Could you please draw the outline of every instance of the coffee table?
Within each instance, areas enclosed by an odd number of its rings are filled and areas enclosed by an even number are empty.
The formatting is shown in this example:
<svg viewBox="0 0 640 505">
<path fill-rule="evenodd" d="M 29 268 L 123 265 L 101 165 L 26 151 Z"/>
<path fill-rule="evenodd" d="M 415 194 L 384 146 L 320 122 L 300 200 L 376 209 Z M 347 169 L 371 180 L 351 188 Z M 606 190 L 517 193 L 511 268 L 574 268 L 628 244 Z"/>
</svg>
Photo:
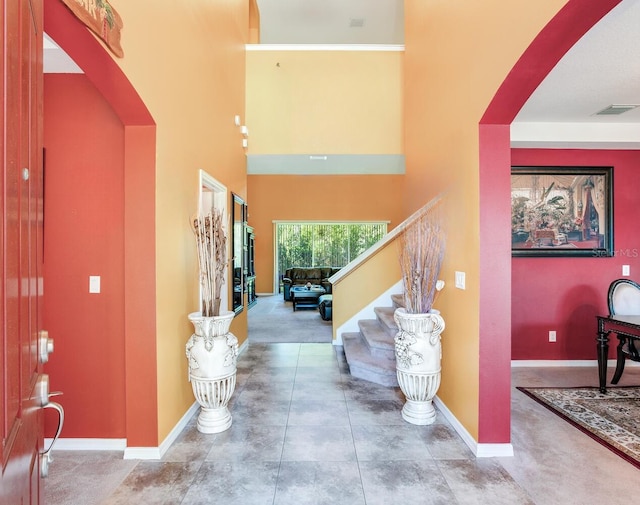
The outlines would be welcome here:
<svg viewBox="0 0 640 505">
<path fill-rule="evenodd" d="M 291 288 L 291 292 L 293 308 L 294 312 L 299 308 L 318 308 L 318 300 L 321 295 L 325 294 L 326 290 L 322 286 L 314 285 L 309 288 L 305 286 L 295 286 Z"/>
</svg>

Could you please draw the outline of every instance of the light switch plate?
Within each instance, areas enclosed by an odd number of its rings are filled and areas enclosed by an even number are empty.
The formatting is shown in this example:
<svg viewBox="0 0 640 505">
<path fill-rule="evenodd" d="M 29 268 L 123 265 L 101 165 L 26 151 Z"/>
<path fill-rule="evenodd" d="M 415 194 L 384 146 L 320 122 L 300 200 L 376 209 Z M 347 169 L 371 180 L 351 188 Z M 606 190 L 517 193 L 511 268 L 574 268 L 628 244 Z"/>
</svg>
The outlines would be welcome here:
<svg viewBox="0 0 640 505">
<path fill-rule="evenodd" d="M 630 265 L 623 265 L 622 268 L 622 275 L 625 276 L 630 276 Z"/>
<path fill-rule="evenodd" d="M 466 282 L 465 277 L 466 277 L 465 272 L 463 272 L 455 271 L 455 287 L 464 290 Z"/>
<path fill-rule="evenodd" d="M 100 276 L 89 276 L 89 293 L 100 293 Z"/>
</svg>

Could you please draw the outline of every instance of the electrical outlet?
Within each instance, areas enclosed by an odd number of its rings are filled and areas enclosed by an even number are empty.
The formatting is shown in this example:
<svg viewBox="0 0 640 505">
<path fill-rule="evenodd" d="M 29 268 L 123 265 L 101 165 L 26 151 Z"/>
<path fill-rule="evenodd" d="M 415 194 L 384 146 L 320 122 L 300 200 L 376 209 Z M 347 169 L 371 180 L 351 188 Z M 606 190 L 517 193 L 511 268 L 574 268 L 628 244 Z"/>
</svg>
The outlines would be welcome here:
<svg viewBox="0 0 640 505">
<path fill-rule="evenodd" d="M 625 276 L 630 276 L 630 265 L 622 265 L 622 275 Z"/>
<path fill-rule="evenodd" d="M 550 331 L 549 332 L 549 342 L 556 342 L 556 331 L 552 330 Z"/>
</svg>

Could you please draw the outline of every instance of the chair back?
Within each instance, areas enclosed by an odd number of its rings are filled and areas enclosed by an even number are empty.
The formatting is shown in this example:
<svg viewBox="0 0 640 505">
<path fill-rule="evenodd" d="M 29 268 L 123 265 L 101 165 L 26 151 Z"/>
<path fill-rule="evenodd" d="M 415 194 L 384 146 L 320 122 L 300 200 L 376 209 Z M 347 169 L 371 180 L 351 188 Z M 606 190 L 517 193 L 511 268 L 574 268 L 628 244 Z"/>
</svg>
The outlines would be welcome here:
<svg viewBox="0 0 640 505">
<path fill-rule="evenodd" d="M 629 279 L 617 279 L 610 284 L 608 292 L 608 305 L 610 315 L 640 315 L 640 284 Z"/>
</svg>

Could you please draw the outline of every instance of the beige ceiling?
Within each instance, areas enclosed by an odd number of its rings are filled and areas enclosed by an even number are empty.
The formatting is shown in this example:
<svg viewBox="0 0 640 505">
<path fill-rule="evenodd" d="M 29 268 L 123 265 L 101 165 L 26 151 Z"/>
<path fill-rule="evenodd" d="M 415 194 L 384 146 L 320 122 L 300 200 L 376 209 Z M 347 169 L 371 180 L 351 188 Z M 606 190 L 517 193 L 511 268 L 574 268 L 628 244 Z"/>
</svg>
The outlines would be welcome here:
<svg viewBox="0 0 640 505">
<path fill-rule="evenodd" d="M 532 95 L 515 119 L 511 128 L 512 146 L 520 147 L 620 148 L 640 149 L 640 107 L 620 115 L 600 116 L 594 114 L 610 105 L 627 104 L 640 104 L 640 0 L 623 0 L 571 49 Z M 257 0 L 261 19 L 261 44 L 404 44 L 404 23 L 403 0 Z M 51 42 L 45 42 L 45 72 L 80 72 L 78 68 Z"/>
<path fill-rule="evenodd" d="M 261 20 L 260 37 L 263 44 L 404 44 L 404 0 L 257 0 Z"/>
</svg>

